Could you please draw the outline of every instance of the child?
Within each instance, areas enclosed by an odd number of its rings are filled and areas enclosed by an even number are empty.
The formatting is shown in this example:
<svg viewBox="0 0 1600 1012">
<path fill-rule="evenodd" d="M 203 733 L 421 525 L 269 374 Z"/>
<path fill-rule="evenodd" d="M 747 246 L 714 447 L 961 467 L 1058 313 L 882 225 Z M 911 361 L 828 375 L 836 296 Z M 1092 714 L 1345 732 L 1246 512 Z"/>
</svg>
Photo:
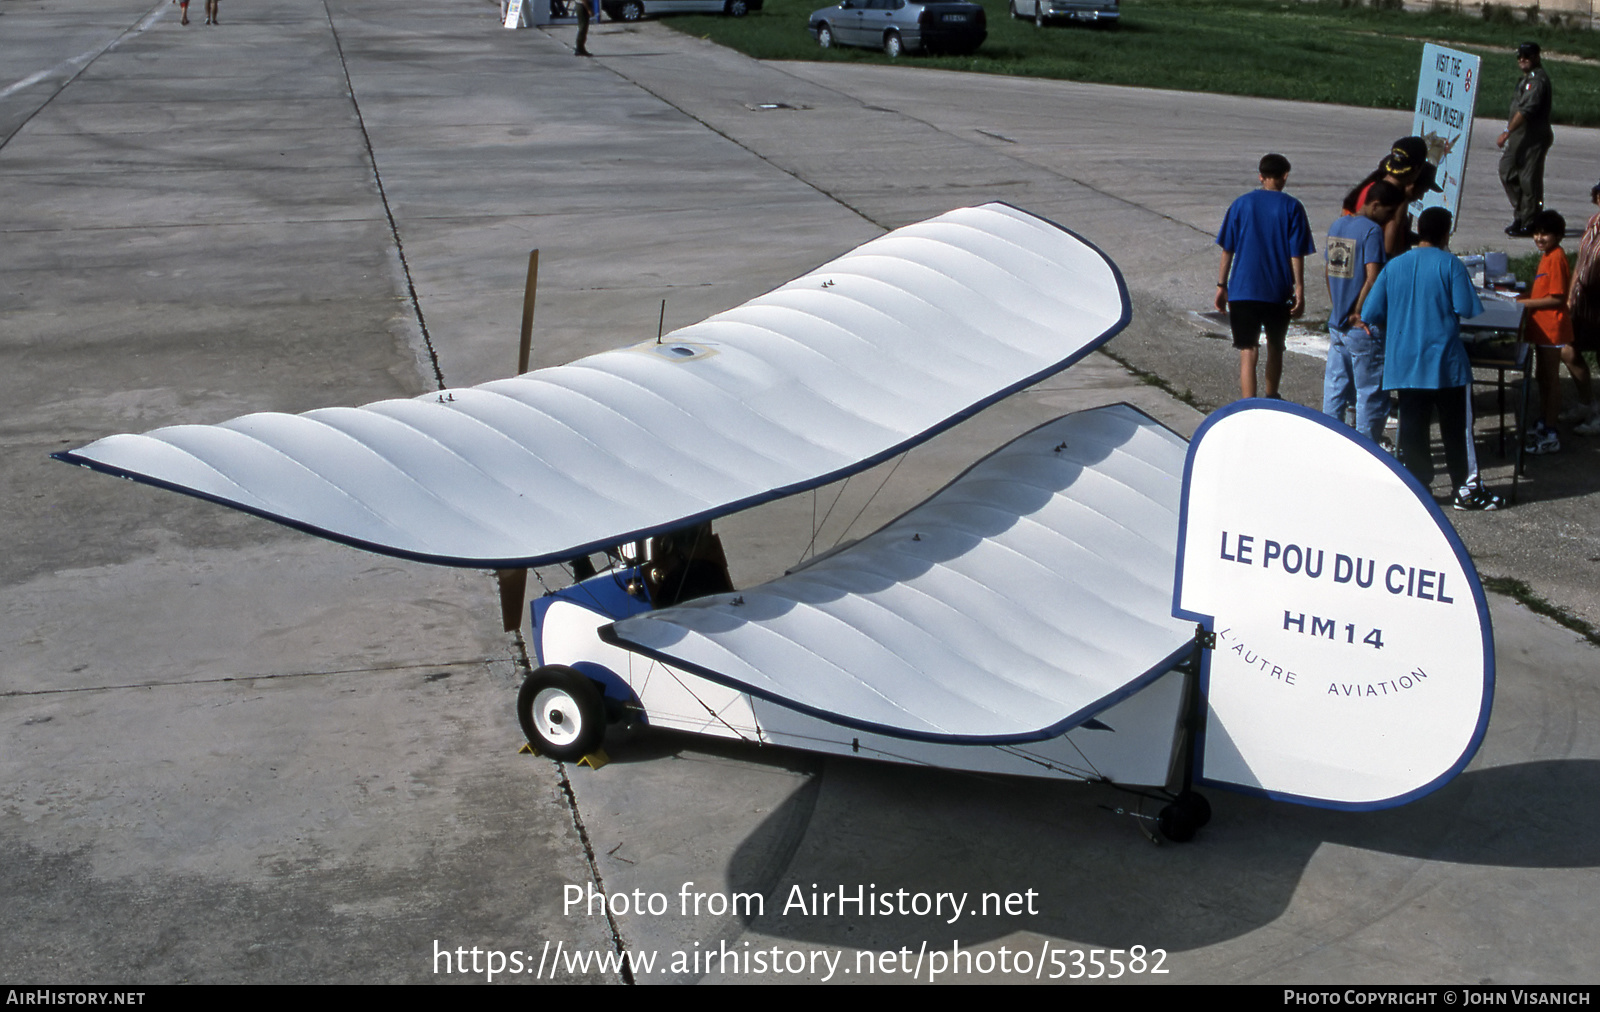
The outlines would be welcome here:
<svg viewBox="0 0 1600 1012">
<path fill-rule="evenodd" d="M 1401 189 L 1384 179 L 1365 186 L 1364 202 L 1354 214 L 1336 219 L 1329 231 L 1325 251 L 1331 310 L 1328 326 L 1330 342 L 1325 373 L 1323 412 L 1342 421 L 1345 411 L 1353 402 L 1356 414 L 1355 427 L 1374 441 L 1381 443 L 1389 410 L 1389 395 L 1383 390 L 1384 346 L 1382 331 L 1361 319 L 1362 306 L 1386 259 L 1385 252 L 1385 226 L 1395 218 L 1404 199 Z"/>
<path fill-rule="evenodd" d="M 1264 331 L 1268 347 L 1263 387 L 1266 398 L 1282 399 L 1279 391 L 1286 334 L 1291 319 L 1302 316 L 1305 308 L 1303 267 L 1305 256 L 1315 251 L 1308 219 L 1301 202 L 1283 192 L 1291 166 L 1281 154 L 1267 154 L 1258 163 L 1259 188 L 1236 199 L 1227 212 L 1215 243 L 1222 249 L 1215 302 L 1217 310 L 1228 313 L 1234 346 L 1240 353 L 1240 396 L 1247 398 L 1257 396 L 1257 368 L 1261 339 Z"/>
<path fill-rule="evenodd" d="M 1561 397 L 1559 374 L 1563 348 L 1572 344 L 1572 327 L 1567 307 L 1571 278 L 1570 266 L 1560 244 L 1565 231 L 1565 219 L 1556 211 L 1544 210 L 1534 216 L 1529 227 L 1536 246 L 1543 255 L 1528 295 L 1517 300 L 1527 311 L 1524 339 L 1532 346 L 1536 357 L 1536 376 L 1543 416 L 1528 433 L 1525 449 L 1530 454 L 1549 454 L 1561 450 L 1557 430 Z"/>
</svg>

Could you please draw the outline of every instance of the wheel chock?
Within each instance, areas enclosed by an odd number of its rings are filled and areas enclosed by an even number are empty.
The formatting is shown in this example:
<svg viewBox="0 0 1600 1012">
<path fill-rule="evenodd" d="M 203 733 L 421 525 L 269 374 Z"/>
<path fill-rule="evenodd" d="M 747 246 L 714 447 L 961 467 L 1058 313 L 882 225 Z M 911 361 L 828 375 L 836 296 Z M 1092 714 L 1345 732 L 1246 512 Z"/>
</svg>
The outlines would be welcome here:
<svg viewBox="0 0 1600 1012">
<path fill-rule="evenodd" d="M 577 765 L 584 766 L 597 770 L 606 765 L 611 761 L 608 755 L 602 748 L 592 753 L 587 754 L 577 761 Z M 529 755 L 537 757 L 543 755 L 530 743 L 524 742 L 516 753 L 520 755 Z"/>
</svg>

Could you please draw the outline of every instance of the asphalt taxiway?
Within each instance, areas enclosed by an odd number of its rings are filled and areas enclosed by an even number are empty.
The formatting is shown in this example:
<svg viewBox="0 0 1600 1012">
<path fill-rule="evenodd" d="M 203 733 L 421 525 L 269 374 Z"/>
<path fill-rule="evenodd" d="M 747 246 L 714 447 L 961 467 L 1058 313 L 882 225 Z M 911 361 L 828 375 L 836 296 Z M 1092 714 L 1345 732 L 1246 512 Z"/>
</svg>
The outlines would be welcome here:
<svg viewBox="0 0 1600 1012">
<path fill-rule="evenodd" d="M 1499 673 L 1495 715 L 1473 766 L 1435 796 L 1387 813 L 1327 813 L 1212 791 L 1215 818 L 1193 845 L 1152 847 L 1113 791 L 874 764 L 651 733 L 616 736 L 600 771 L 523 756 L 512 705 L 523 659 L 519 641 L 500 632 L 493 579 L 362 554 L 196 501 L 66 467 L 47 457 L 108 433 L 368 401 L 484 381 L 513 372 L 527 251 L 541 249 L 535 366 L 654 336 L 664 300 L 667 329 L 740 303 L 890 228 L 965 204 L 1001 198 L 1066 224 L 1109 251 L 1128 278 L 1136 319 L 1110 350 L 1208 405 L 1231 398 L 1234 353 L 1189 320 L 1210 299 L 1216 225 L 1266 149 L 1283 150 L 1319 233 L 1345 189 L 1409 123 L 1402 113 L 869 66 L 762 64 L 656 24 L 596 26 L 589 61 L 572 56 L 568 30 L 500 30 L 490 2 L 268 0 L 222 7 L 222 25 L 181 27 L 165 0 L 5 0 L 0 9 L 0 473 L 8 549 L 0 561 L 0 977 L 27 982 L 480 981 L 439 952 L 568 953 L 559 979 L 620 980 L 624 975 L 571 953 L 656 954 L 637 982 L 826 979 L 828 960 L 790 953 L 841 955 L 833 980 L 907 979 L 898 952 L 1028 953 L 1046 980 L 1095 948 L 1165 952 L 1124 981 L 1572 983 L 1596 978 L 1599 823 L 1586 805 L 1600 775 L 1600 652 L 1561 627 L 1491 594 Z M 884 469 L 848 486 L 821 543 L 870 530 L 1021 430 L 1075 408 L 1126 400 L 1186 433 L 1202 413 L 1098 354 L 917 449 L 875 497 Z M 1518 508 L 1460 525 L 1482 571 L 1521 579 L 1564 609 L 1597 620 L 1595 450 L 1581 443 L 1557 462 L 1534 462 Z M 744 513 L 721 528 L 741 583 L 777 574 L 812 539 L 810 496 Z M 791 906 L 793 890 L 1035 895 L 1026 907 L 956 918 Z M 1489 119 L 1479 121 L 1458 247 L 1504 245 Z M 1583 220 L 1597 133 L 1559 128 L 1546 188 L 1570 221 Z M 661 894 L 668 913 L 570 908 L 569 889 L 602 884 L 611 896 Z M 786 971 L 755 974 L 695 954 L 776 950 Z M 1308 404 L 1320 388 L 1318 363 L 1291 358 L 1286 390 Z M 763 895 L 762 912 L 718 908 L 711 895 Z"/>
</svg>

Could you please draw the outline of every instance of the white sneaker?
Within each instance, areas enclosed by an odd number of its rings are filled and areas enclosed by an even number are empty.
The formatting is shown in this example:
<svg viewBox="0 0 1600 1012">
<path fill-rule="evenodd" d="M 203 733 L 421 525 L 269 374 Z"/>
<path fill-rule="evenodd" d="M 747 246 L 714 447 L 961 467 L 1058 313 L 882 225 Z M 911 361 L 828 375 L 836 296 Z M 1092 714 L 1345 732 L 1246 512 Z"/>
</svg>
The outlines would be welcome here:
<svg viewBox="0 0 1600 1012">
<path fill-rule="evenodd" d="M 1543 455 L 1557 453 L 1561 450 L 1558 432 L 1542 427 L 1537 432 L 1531 433 L 1525 452 L 1534 455 Z"/>
<path fill-rule="evenodd" d="M 1578 434 L 1587 436 L 1600 435 L 1600 413 L 1597 413 L 1586 422 L 1578 425 L 1574 427 L 1574 432 Z"/>
<path fill-rule="evenodd" d="M 1561 410 L 1558 415 L 1559 422 L 1586 422 L 1592 419 L 1596 413 L 1594 405 L 1581 402 L 1574 402 Z"/>
</svg>

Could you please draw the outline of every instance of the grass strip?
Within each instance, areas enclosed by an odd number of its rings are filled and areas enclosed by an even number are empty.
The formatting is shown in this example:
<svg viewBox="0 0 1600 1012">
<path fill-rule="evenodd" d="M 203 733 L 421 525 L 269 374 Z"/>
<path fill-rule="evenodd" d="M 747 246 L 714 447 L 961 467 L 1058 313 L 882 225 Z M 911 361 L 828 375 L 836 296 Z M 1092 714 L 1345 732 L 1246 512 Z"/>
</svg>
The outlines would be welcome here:
<svg viewBox="0 0 1600 1012">
<path fill-rule="evenodd" d="M 1544 616 L 1584 638 L 1596 646 L 1600 646 L 1600 629 L 1553 604 L 1533 591 L 1529 584 L 1516 578 L 1480 576 L 1481 582 L 1485 589 L 1513 598 L 1534 613 Z"/>
<path fill-rule="evenodd" d="M 900 61 L 910 65 L 989 73 L 1397 109 L 1413 108 L 1424 40 L 1476 53 L 1483 57 L 1478 114 L 1492 118 L 1506 115 L 1519 73 L 1512 51 L 1524 39 L 1540 42 L 1553 83 L 1555 123 L 1600 126 L 1600 32 L 1525 22 L 1514 17 L 1485 22 L 1474 3 L 1459 13 L 1446 9 L 1418 13 L 1352 5 L 1354 0 L 1125 0 L 1118 29 L 1069 25 L 1039 27 L 1009 17 L 1007 0 L 981 0 L 988 16 L 988 40 L 973 56 L 910 56 Z M 742 18 L 696 15 L 665 19 L 672 27 L 765 60 L 890 63 L 882 52 L 853 48 L 820 49 L 807 31 L 808 14 L 824 5 L 818 0 L 766 0 L 765 9 Z"/>
</svg>

